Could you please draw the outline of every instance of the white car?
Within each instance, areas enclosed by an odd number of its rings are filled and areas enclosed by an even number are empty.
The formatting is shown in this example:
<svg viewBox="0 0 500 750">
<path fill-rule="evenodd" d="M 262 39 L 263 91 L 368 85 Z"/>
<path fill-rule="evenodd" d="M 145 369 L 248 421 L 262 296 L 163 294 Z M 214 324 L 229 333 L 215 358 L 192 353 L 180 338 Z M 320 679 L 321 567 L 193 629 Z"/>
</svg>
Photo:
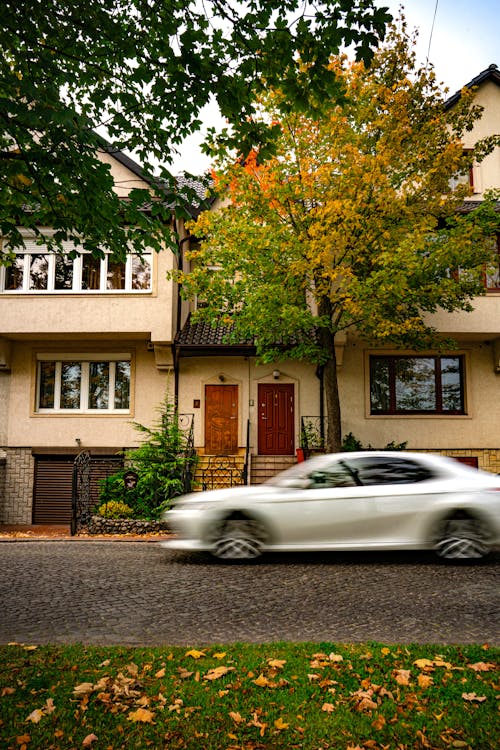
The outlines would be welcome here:
<svg viewBox="0 0 500 750">
<path fill-rule="evenodd" d="M 262 485 L 236 487 L 186 495 L 175 500 L 173 507 L 162 516 L 177 537 L 161 543 L 171 549 L 209 552 L 224 560 L 253 559 L 268 551 L 393 550 L 434 550 L 443 559 L 473 559 L 485 557 L 493 546 L 500 545 L 500 476 L 470 468 L 452 459 L 430 454 L 380 451 L 365 451 L 316 456 L 283 472 Z"/>
</svg>

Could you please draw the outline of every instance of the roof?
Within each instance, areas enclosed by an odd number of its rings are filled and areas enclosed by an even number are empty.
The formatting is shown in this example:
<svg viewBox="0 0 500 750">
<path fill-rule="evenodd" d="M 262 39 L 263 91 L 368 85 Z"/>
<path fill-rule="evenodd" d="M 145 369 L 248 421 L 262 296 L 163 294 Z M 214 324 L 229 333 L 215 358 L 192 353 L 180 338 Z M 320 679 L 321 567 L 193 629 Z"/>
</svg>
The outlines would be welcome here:
<svg viewBox="0 0 500 750">
<path fill-rule="evenodd" d="M 205 321 L 192 322 L 190 315 L 182 330 L 175 337 L 174 346 L 181 356 L 205 356 L 218 354 L 254 356 L 257 351 L 252 340 L 246 340 L 235 343 L 229 343 L 228 339 L 233 327 L 221 323 L 214 325 Z"/>
<path fill-rule="evenodd" d="M 492 63 L 484 70 L 461 88 L 471 88 L 478 86 L 487 81 L 490 81 L 500 86 L 500 72 L 496 63 Z M 458 91 L 445 101 L 444 105 L 445 109 L 448 109 L 458 102 L 461 96 L 461 89 Z"/>
</svg>

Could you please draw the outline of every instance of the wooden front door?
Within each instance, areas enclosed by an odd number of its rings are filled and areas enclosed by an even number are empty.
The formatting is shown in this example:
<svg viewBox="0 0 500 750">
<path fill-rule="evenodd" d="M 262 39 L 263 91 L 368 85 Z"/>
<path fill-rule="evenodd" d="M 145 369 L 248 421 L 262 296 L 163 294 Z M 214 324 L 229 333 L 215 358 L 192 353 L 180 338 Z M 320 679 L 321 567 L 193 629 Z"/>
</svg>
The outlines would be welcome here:
<svg viewBox="0 0 500 750">
<path fill-rule="evenodd" d="M 294 384 L 277 384 L 271 383 L 258 385 L 258 452 L 262 455 L 294 455 Z"/>
<path fill-rule="evenodd" d="M 238 446 L 238 385 L 205 385 L 205 453 L 211 455 L 237 454 Z"/>
</svg>

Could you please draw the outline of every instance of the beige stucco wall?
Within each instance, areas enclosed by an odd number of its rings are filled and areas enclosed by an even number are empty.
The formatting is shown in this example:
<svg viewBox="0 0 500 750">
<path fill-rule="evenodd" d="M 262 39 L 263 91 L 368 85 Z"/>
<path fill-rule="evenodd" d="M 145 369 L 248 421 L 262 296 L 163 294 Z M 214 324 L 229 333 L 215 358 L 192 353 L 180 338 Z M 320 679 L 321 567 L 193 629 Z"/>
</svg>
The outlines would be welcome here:
<svg viewBox="0 0 500 750">
<path fill-rule="evenodd" d="M 180 361 L 179 378 L 180 382 L 179 399 L 179 412 L 194 414 L 194 429 L 195 445 L 199 447 L 204 445 L 204 387 L 208 384 L 221 384 L 220 375 L 224 378 L 224 384 L 238 384 L 238 412 L 239 446 L 245 446 L 247 423 L 249 419 L 251 423 L 250 444 L 255 453 L 257 449 L 257 395 L 259 383 L 292 383 L 295 387 L 295 446 L 299 446 L 300 420 L 301 415 L 320 415 L 319 396 L 319 382 L 313 366 L 289 360 L 268 365 L 257 365 L 254 358 L 232 357 L 221 357 L 214 359 L 208 358 L 185 358 Z M 280 371 L 279 380 L 273 379 L 273 372 L 276 368 Z M 195 400 L 199 400 L 200 408 L 192 408 Z"/>
<path fill-rule="evenodd" d="M 10 371 L 0 371 L 0 448 L 6 444 L 7 440 L 7 429 L 8 409 L 10 385 Z"/>
<path fill-rule="evenodd" d="M 343 435 L 351 432 L 366 445 L 370 444 L 375 448 L 382 448 L 389 442 L 408 442 L 408 449 L 427 449 L 448 448 L 452 449 L 489 448 L 500 448 L 500 374 L 495 373 L 492 346 L 487 343 L 477 343 L 463 342 L 455 352 L 466 354 L 466 388 L 467 416 L 406 416 L 402 417 L 370 416 L 368 353 L 384 353 L 381 349 L 369 350 L 362 342 L 349 340 L 345 350 L 343 364 L 339 371 Z"/>
<path fill-rule="evenodd" d="M 136 446 L 140 441 L 139 433 L 129 424 L 132 420 L 150 426 L 158 419 L 156 409 L 160 404 L 168 388 L 172 391 L 173 379 L 168 377 L 168 371 L 156 369 L 154 352 L 148 350 L 146 342 L 120 341 L 119 348 L 113 340 L 97 344 L 93 342 L 66 343 L 64 347 L 33 341 L 17 342 L 13 352 L 10 397 L 10 408 L 7 424 L 7 445 L 14 447 L 78 448 L 75 438 L 79 438 L 81 448 L 105 447 L 119 448 Z M 58 415 L 49 413 L 37 415 L 35 408 L 36 356 L 40 351 L 48 351 L 55 353 L 59 351 L 80 353 L 102 351 L 104 356 L 117 351 L 132 353 L 131 414 L 112 415 L 108 414 L 94 415 L 84 414 Z"/>
<path fill-rule="evenodd" d="M 480 86 L 476 93 L 474 102 L 484 108 L 481 117 L 476 121 L 472 130 L 464 135 L 464 148 L 472 148 L 478 140 L 500 132 L 500 87 L 488 80 Z M 493 152 L 484 159 L 479 166 L 474 167 L 474 178 L 475 190 L 474 199 L 480 199 L 485 190 L 500 186 L 500 147 L 496 147 Z"/>
<path fill-rule="evenodd" d="M 460 312 L 450 313 L 443 311 L 430 315 L 425 316 L 426 323 L 435 328 L 444 335 L 452 335 L 472 339 L 486 339 L 500 337 L 500 292 L 488 292 L 485 296 L 475 298 L 472 303 L 474 310 L 469 313 Z"/>
<path fill-rule="evenodd" d="M 111 333 L 117 337 L 132 336 L 160 342 L 170 342 L 173 336 L 173 283 L 167 280 L 167 273 L 173 266 L 173 255 L 169 249 L 157 254 L 153 252 L 152 293 L 69 293 L 51 294 L 43 293 L 29 294 L 0 294 L 0 308 L 1 334 L 10 339 L 36 335 L 54 338 L 64 338 L 68 336 L 95 336 L 106 337 Z"/>
</svg>

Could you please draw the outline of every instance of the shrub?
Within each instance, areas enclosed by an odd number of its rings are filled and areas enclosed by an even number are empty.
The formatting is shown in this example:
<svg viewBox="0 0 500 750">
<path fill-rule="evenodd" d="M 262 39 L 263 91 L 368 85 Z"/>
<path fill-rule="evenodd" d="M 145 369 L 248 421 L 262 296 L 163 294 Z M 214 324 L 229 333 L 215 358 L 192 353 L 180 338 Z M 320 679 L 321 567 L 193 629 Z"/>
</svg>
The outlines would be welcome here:
<svg viewBox="0 0 500 750">
<path fill-rule="evenodd" d="M 97 514 L 103 518 L 114 519 L 126 518 L 127 519 L 135 517 L 134 511 L 130 506 L 123 502 L 112 500 L 100 505 L 97 509 Z"/>
<path fill-rule="evenodd" d="M 133 423 L 135 428 L 146 438 L 140 447 L 124 453 L 128 466 L 100 483 L 100 503 L 115 501 L 123 501 L 132 508 L 135 517 L 146 520 L 157 520 L 165 509 L 169 507 L 172 498 L 184 493 L 184 477 L 186 470 L 194 465 L 196 456 L 191 455 L 188 449 L 188 439 L 185 433 L 179 426 L 177 410 L 167 395 L 159 408 L 160 418 L 151 429 L 139 423 Z M 131 470 L 137 474 L 137 485 L 133 488 L 125 488 L 124 475 Z"/>
<path fill-rule="evenodd" d="M 365 447 L 359 439 L 354 436 L 352 432 L 350 432 L 343 438 L 342 451 L 346 452 L 368 450 L 375 450 L 371 444 Z M 407 441 L 400 443 L 396 443 L 392 441 L 383 446 L 385 447 L 380 450 L 395 451 L 404 451 L 407 445 Z"/>
</svg>

